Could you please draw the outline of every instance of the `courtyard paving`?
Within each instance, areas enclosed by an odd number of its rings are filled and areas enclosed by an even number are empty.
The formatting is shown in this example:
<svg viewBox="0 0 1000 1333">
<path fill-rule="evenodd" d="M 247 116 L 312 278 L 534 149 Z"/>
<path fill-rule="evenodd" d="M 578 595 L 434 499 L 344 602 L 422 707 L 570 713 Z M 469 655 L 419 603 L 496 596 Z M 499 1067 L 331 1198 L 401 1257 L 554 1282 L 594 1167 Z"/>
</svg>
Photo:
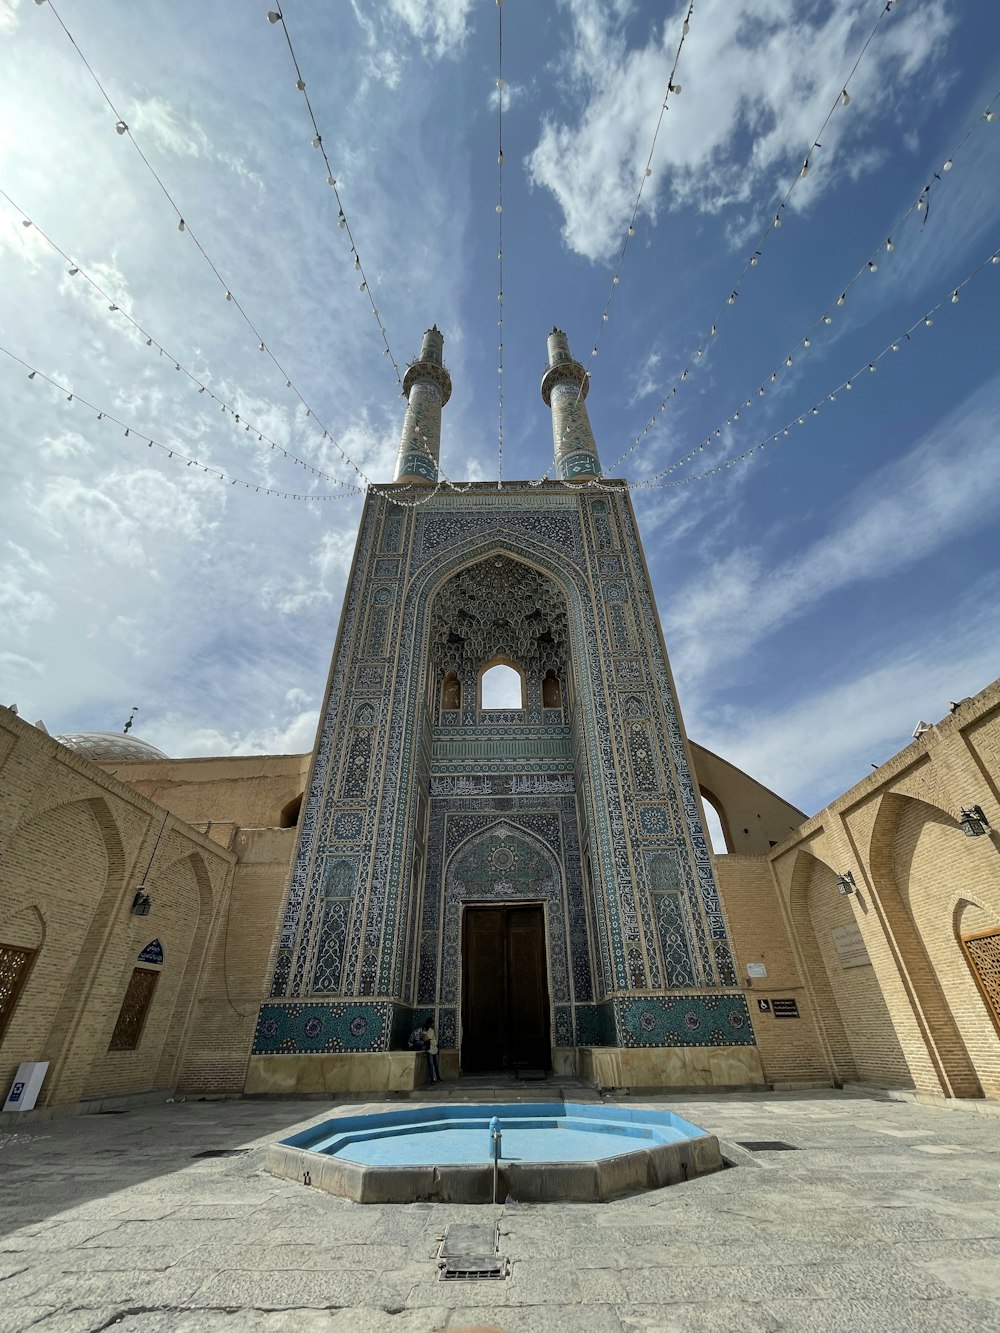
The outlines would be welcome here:
<svg viewBox="0 0 1000 1333">
<path fill-rule="evenodd" d="M 264 1146 L 329 1111 L 316 1100 L 189 1102 L 139 1107 L 123 1113 L 45 1119 L 9 1115 L 0 1120 L 0 1333 L 32 1329 L 93 1333 L 99 1330 L 340 1330 L 364 1333 L 427 1333 L 486 1325 L 513 1333 L 657 1333 L 689 1329 L 760 1333 L 772 1330 L 1000 1330 L 1000 1117 L 937 1109 L 856 1093 L 816 1091 L 671 1097 L 658 1101 L 720 1136 L 736 1166 L 716 1175 L 611 1204 L 462 1207 L 449 1205 L 361 1206 L 264 1173 Z M 437 1253 L 447 1226 L 497 1221 L 511 1271 L 506 1281 L 441 1282 Z M 582 1087 L 556 1080 L 522 1089 L 529 1096 L 579 1098 Z M 485 1100 L 489 1088 L 444 1084 L 437 1097 Z M 747 1150 L 740 1141 L 784 1142 L 795 1150 Z M 198 1157 L 199 1153 L 236 1147 L 250 1150 L 232 1158 Z"/>
</svg>

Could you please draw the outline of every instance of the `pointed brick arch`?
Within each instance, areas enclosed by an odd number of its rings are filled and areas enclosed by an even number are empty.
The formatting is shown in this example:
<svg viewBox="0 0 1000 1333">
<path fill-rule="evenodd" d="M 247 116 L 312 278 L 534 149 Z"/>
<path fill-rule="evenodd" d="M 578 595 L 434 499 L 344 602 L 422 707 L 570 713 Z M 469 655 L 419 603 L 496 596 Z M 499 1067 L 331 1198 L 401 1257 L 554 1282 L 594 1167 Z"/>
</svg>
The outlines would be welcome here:
<svg viewBox="0 0 1000 1333">
<path fill-rule="evenodd" d="M 811 993 L 819 1027 L 834 1080 L 838 1083 L 858 1080 L 858 1069 L 840 1010 L 828 975 L 810 911 L 810 893 L 818 887 L 822 891 L 837 893 L 836 876 L 832 868 L 804 848 L 797 853 L 791 879 L 789 901 L 793 930 L 804 966 L 804 978 Z"/>
<path fill-rule="evenodd" d="M 930 1057 L 945 1095 L 957 1097 L 982 1097 L 982 1086 L 945 994 L 912 909 L 910 864 L 913 852 L 897 845 L 901 822 L 908 816 L 918 816 L 923 822 L 944 826 L 954 833 L 956 854 L 963 836 L 955 820 L 939 807 L 913 797 L 892 793 L 882 797 L 872 830 L 870 853 L 871 881 L 884 917 L 884 923 Z"/>
</svg>

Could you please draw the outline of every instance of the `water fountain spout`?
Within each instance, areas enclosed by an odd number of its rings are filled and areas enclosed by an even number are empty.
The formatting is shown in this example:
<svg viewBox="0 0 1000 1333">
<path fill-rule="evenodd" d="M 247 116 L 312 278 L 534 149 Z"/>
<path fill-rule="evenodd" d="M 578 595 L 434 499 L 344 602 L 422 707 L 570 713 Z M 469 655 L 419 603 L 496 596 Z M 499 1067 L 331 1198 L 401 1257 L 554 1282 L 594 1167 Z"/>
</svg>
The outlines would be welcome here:
<svg viewBox="0 0 1000 1333">
<path fill-rule="evenodd" d="M 489 1125 L 493 1165 L 493 1203 L 497 1204 L 498 1180 L 498 1169 L 502 1145 L 502 1132 L 498 1116 L 492 1116 Z"/>
</svg>

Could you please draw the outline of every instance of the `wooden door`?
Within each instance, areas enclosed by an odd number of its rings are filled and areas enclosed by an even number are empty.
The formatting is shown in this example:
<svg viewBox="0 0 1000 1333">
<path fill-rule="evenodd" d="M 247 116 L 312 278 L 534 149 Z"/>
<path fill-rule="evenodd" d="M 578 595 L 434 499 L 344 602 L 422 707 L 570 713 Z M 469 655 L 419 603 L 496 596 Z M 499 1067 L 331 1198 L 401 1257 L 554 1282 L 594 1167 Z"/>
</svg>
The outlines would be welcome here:
<svg viewBox="0 0 1000 1333">
<path fill-rule="evenodd" d="M 463 934 L 463 983 L 461 1067 L 466 1073 L 520 1068 L 549 1068 L 551 1061 L 549 1011 L 544 938 L 544 914 L 541 905 L 512 907 L 466 907 Z"/>
</svg>

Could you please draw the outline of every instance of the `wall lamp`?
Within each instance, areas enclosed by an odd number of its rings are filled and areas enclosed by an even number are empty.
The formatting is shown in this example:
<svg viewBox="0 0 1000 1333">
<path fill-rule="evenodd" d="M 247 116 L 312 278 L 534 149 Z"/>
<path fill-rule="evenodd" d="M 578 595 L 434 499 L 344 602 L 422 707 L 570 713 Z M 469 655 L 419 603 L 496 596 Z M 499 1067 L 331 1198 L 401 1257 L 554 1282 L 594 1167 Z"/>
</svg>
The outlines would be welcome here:
<svg viewBox="0 0 1000 1333">
<path fill-rule="evenodd" d="M 151 908 L 151 899 L 149 894 L 144 891 L 145 885 L 138 888 L 134 897 L 131 910 L 134 915 L 141 916 L 149 915 Z"/>
<path fill-rule="evenodd" d="M 970 807 L 961 809 L 960 820 L 960 826 L 967 837 L 978 837 L 990 831 L 990 824 L 981 807 L 977 804 Z"/>
<path fill-rule="evenodd" d="M 852 873 L 850 870 L 837 876 L 838 889 L 840 894 L 850 894 L 856 892 L 856 884 Z"/>
</svg>

